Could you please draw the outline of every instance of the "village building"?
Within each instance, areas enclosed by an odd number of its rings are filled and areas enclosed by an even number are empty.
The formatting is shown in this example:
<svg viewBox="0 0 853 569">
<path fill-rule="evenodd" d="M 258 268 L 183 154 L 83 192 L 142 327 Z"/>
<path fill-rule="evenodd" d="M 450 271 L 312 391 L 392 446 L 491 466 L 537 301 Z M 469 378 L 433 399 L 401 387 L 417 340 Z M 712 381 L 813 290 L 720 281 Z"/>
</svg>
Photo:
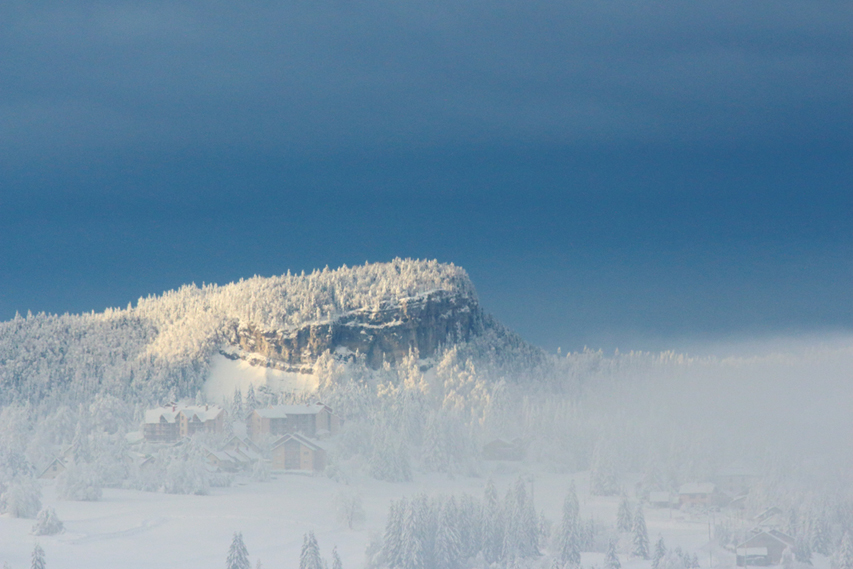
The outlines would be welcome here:
<svg viewBox="0 0 853 569">
<path fill-rule="evenodd" d="M 508 441 L 504 439 L 497 438 L 490 441 L 484 445 L 482 453 L 483 460 L 490 461 L 519 461 L 523 460 L 525 452 L 524 446 L 522 440 L 518 438 Z"/>
<path fill-rule="evenodd" d="M 54 479 L 62 473 L 66 471 L 67 467 L 64 461 L 59 457 L 57 457 L 39 474 L 38 479 Z"/>
<path fill-rule="evenodd" d="M 149 442 L 173 442 L 181 438 L 190 437 L 199 432 L 220 433 L 224 432 L 225 418 L 225 410 L 215 405 L 193 406 L 174 404 L 146 411 L 143 426 L 144 439 Z"/>
<path fill-rule="evenodd" d="M 710 506 L 719 505 L 725 501 L 725 496 L 718 491 L 717 487 L 714 483 L 706 482 L 695 482 L 685 484 L 679 487 L 679 502 L 680 506 Z"/>
<path fill-rule="evenodd" d="M 248 426 L 251 437 L 256 440 L 264 435 L 280 436 L 291 433 L 299 433 L 308 437 L 323 437 L 336 434 L 340 427 L 340 420 L 329 407 L 321 403 L 300 405 L 278 405 L 263 409 L 257 409 L 252 412 Z"/>
<path fill-rule="evenodd" d="M 756 534 L 736 547 L 737 565 L 742 566 L 752 565 L 761 566 L 778 565 L 781 561 L 783 552 L 788 548 L 794 546 L 794 539 L 786 534 L 777 530 L 767 530 Z"/>
<path fill-rule="evenodd" d="M 326 465 L 326 451 L 319 443 L 297 433 L 290 433 L 280 438 L 272 445 L 271 452 L 272 457 L 271 468 L 275 470 L 318 472 L 323 471 Z"/>
</svg>

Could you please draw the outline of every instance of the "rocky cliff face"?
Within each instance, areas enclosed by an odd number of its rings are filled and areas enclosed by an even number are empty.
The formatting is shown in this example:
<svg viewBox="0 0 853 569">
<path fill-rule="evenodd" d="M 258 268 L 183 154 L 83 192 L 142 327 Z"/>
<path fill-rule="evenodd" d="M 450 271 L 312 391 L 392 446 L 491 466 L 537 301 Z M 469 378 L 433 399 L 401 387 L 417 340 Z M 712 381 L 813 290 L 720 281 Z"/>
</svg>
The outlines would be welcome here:
<svg viewBox="0 0 853 569">
<path fill-rule="evenodd" d="M 476 300 L 466 296 L 457 296 L 444 291 L 437 291 L 426 295 L 375 308 L 365 308 L 350 312 L 333 321 L 307 325 L 297 330 L 288 332 L 263 330 L 251 325 L 236 326 L 233 331 L 233 344 L 245 353 L 263 357 L 282 367 L 300 369 L 311 365 L 326 350 L 341 354 L 362 354 L 371 368 L 378 368 L 386 361 L 392 364 L 398 362 L 413 349 L 417 349 L 422 358 L 434 354 L 440 345 L 468 340 L 483 332 L 486 320 Z"/>
</svg>

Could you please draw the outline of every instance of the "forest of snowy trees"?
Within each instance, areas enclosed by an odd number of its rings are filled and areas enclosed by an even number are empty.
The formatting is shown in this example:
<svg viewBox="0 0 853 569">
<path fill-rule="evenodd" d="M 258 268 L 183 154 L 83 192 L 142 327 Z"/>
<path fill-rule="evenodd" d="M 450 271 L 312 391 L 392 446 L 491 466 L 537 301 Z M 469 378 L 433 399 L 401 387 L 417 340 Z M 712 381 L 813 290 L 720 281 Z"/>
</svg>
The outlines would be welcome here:
<svg viewBox="0 0 853 569">
<path fill-rule="evenodd" d="M 68 468 L 57 479 L 57 496 L 67 500 L 99 500 L 104 487 L 199 495 L 232 482 L 233 476 L 206 469 L 203 453 L 240 428 L 251 411 L 271 404 L 323 401 L 343 419 L 342 431 L 331 440 L 325 475 L 340 482 L 363 475 L 391 483 L 411 480 L 426 472 L 452 476 L 485 476 L 483 446 L 494 440 L 518 441 L 527 461 L 556 472 L 589 471 L 591 494 L 603 496 L 635 495 L 645 499 L 654 491 L 675 491 L 681 484 L 709 479 L 721 468 L 736 460 L 746 460 L 760 472 L 760 482 L 750 491 L 745 508 L 752 513 L 772 503 L 787 512 L 784 530 L 798 540 L 794 561 L 808 560 L 809 550 L 843 560 L 853 523 L 850 465 L 840 453 L 845 434 L 820 427 L 821 404 L 848 405 L 851 395 L 838 380 L 848 368 L 849 349 L 740 359 L 696 358 L 675 354 L 581 352 L 530 359 L 529 347 L 496 349 L 492 336 L 444 346 L 427 360 L 414 351 L 397 364 L 371 369 L 357 358 L 340 359 L 328 351 L 315 362 L 316 392 L 274 393 L 262 386 L 231 395 L 224 401 L 206 401 L 201 387 L 209 372 L 210 358 L 227 339 L 220 335 L 235 320 L 250 319 L 271 329 L 291 327 L 437 290 L 477 297 L 462 268 L 430 262 L 397 260 L 391 263 L 264 279 L 259 277 L 224 286 L 189 287 L 140 301 L 136 307 L 78 316 L 28 315 L 0 324 L 0 514 L 37 519 L 33 534 L 48 535 L 63 530 L 56 513 L 42 507 L 38 475 L 61 455 Z M 608 552 L 623 535 L 633 534 L 632 553 L 668 569 L 690 569 L 693 560 L 644 536 L 641 504 L 624 501 L 615 527 L 601 527 L 577 517 L 570 490 L 562 520 L 542 520 L 534 510 L 522 480 L 501 499 L 491 486 L 482 498 L 416 496 L 392 505 L 384 538 L 372 546 L 371 563 L 376 567 L 467 567 L 474 563 L 519 563 L 548 554 L 562 566 L 575 566 L 578 550 Z M 175 446 L 130 443 L 147 407 L 180 400 L 225 405 L 229 415 L 225 435 L 202 434 Z M 806 373 L 829 394 L 809 403 L 795 387 Z M 714 533 L 727 546 L 743 538 L 723 524 Z M 265 481 L 270 473 L 259 463 L 251 477 Z M 145 470 L 127 456 L 145 456 Z"/>
</svg>

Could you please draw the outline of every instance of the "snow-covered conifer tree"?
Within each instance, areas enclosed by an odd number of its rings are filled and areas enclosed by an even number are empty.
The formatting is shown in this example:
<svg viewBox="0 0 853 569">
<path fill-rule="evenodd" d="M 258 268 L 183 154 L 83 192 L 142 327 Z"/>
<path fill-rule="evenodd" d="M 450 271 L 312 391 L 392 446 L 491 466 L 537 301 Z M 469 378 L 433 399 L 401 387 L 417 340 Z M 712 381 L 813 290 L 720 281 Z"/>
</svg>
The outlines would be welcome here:
<svg viewBox="0 0 853 569">
<path fill-rule="evenodd" d="M 558 558 L 562 567 L 578 567 L 580 564 L 580 536 L 579 503 L 575 488 L 573 481 L 564 500 L 562 519 L 558 543 Z"/>
<path fill-rule="evenodd" d="M 419 523 L 418 507 L 413 502 L 406 510 L 403 522 L 402 535 L 403 553 L 401 566 L 407 569 L 427 569 L 423 530 Z"/>
<path fill-rule="evenodd" d="M 242 421 L 245 417 L 244 418 L 243 400 L 242 393 L 240 389 L 235 387 L 235 390 L 233 396 L 231 409 L 232 411 L 231 415 L 235 420 Z"/>
<path fill-rule="evenodd" d="M 36 543 L 32 554 L 31 569 L 45 569 L 46 566 L 45 553 L 41 546 L 37 543 Z"/>
<path fill-rule="evenodd" d="M 31 476 L 16 476 L 7 486 L 5 490 L 0 496 L 0 513 L 6 513 L 13 517 L 20 518 L 35 518 L 41 508 L 41 487 Z"/>
<path fill-rule="evenodd" d="M 618 508 L 617 517 L 617 531 L 626 533 L 631 531 L 633 527 L 633 520 L 627 496 L 623 495 Z"/>
<path fill-rule="evenodd" d="M 600 439 L 596 444 L 593 450 L 593 454 L 590 466 L 590 490 L 593 495 L 608 496 L 615 495 L 619 490 L 619 482 L 611 449 L 608 442 L 604 439 Z"/>
<path fill-rule="evenodd" d="M 617 556 L 615 542 L 610 541 L 606 554 L 604 564 L 605 569 L 621 569 L 621 564 Z"/>
<path fill-rule="evenodd" d="M 632 554 L 643 559 L 649 559 L 650 555 L 649 546 L 649 542 L 642 504 L 639 504 L 633 518 L 633 523 Z"/>
<path fill-rule="evenodd" d="M 313 530 L 310 530 L 304 537 L 300 558 L 299 569 L 324 569 L 324 565 L 321 557 L 318 543 L 314 534 Z"/>
<path fill-rule="evenodd" d="M 461 564 L 462 560 L 460 535 L 458 528 L 458 512 L 455 501 L 452 497 L 444 502 L 438 520 L 435 544 L 435 569 L 457 569 Z"/>
<path fill-rule="evenodd" d="M 244 409 L 244 413 L 247 418 L 252 412 L 256 409 L 258 405 L 253 384 L 250 383 L 245 400 Z"/>
<path fill-rule="evenodd" d="M 800 535 L 795 539 L 795 543 L 793 549 L 793 553 L 797 562 L 812 565 L 812 554 L 810 545 L 805 536 Z"/>
<path fill-rule="evenodd" d="M 384 564 L 393 569 L 403 566 L 403 556 L 404 552 L 403 535 L 403 523 L 408 507 L 408 502 L 404 498 L 397 502 L 392 502 L 390 506 L 381 551 L 380 558 Z"/>
<path fill-rule="evenodd" d="M 247 549 L 243 541 L 242 532 L 235 532 L 228 553 L 226 561 L 226 569 L 251 569 Z"/>
<path fill-rule="evenodd" d="M 433 412 L 428 417 L 424 435 L 424 440 L 422 448 L 422 462 L 423 466 L 427 471 L 442 472 L 447 472 L 449 468 L 449 461 L 447 444 L 442 422 L 439 413 Z"/>
<path fill-rule="evenodd" d="M 826 517 L 821 511 L 814 519 L 810 527 L 810 545 L 812 550 L 823 555 L 829 555 L 830 551 L 830 537 L 831 531 L 827 522 Z"/>
<path fill-rule="evenodd" d="M 505 526 L 503 509 L 498 498 L 497 491 L 493 481 L 490 478 L 487 482 L 484 493 L 483 514 L 483 553 L 487 562 L 494 563 L 501 559 L 504 539 L 504 531 Z"/>
<path fill-rule="evenodd" d="M 38 515 L 34 526 L 31 532 L 35 535 L 54 535 L 63 531 L 63 523 L 61 522 L 56 514 L 54 509 L 49 507 L 41 510 Z"/>
<path fill-rule="evenodd" d="M 460 499 L 458 510 L 458 521 L 457 526 L 459 531 L 461 548 L 461 557 L 463 561 L 475 557 L 483 549 L 483 508 L 481 503 L 469 494 L 463 494 Z"/>
<path fill-rule="evenodd" d="M 853 537 L 849 531 L 845 531 L 843 535 L 839 546 L 832 558 L 832 569 L 853 569 Z"/>
<path fill-rule="evenodd" d="M 332 550 L 332 565 L 331 569 L 342 569 L 342 562 L 337 550 L 336 545 Z"/>
<path fill-rule="evenodd" d="M 659 537 L 658 541 L 656 543 L 654 553 L 652 559 L 652 569 L 660 569 L 662 561 L 665 557 L 667 552 L 664 542 L 663 538 Z"/>
</svg>

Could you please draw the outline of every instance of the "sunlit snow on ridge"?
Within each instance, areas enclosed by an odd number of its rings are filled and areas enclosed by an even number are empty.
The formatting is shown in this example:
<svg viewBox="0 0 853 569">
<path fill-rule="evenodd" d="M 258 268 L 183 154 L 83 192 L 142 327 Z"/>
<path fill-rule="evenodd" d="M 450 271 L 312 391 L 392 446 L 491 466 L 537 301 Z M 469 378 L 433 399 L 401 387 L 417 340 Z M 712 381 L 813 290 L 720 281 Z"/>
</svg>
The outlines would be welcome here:
<svg viewBox="0 0 853 569">
<path fill-rule="evenodd" d="M 262 386 L 266 386 L 271 392 L 276 393 L 299 391 L 314 391 L 317 387 L 317 377 L 313 374 L 289 372 L 263 366 L 253 365 L 242 359 L 233 360 L 220 354 L 215 354 L 211 361 L 210 375 L 205 382 L 203 390 L 204 394 L 209 401 L 218 402 L 232 397 L 237 388 L 244 394 L 248 391 L 250 385 L 256 390 Z"/>
</svg>

